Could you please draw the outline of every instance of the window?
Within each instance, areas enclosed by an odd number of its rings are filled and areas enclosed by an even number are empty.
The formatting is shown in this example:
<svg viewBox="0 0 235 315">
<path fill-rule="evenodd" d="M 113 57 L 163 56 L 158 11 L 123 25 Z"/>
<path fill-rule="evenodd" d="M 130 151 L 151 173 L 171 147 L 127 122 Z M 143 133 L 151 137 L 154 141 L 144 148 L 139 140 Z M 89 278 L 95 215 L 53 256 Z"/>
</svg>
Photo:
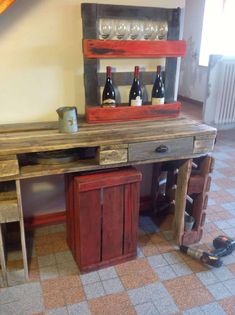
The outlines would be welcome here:
<svg viewBox="0 0 235 315">
<path fill-rule="evenodd" d="M 235 0 L 205 0 L 205 4 L 203 24 L 201 43 L 200 55 L 199 60 L 199 64 L 203 66 L 207 66 L 208 64 L 210 54 L 235 55 L 235 40 L 234 36 L 235 28 Z"/>
</svg>

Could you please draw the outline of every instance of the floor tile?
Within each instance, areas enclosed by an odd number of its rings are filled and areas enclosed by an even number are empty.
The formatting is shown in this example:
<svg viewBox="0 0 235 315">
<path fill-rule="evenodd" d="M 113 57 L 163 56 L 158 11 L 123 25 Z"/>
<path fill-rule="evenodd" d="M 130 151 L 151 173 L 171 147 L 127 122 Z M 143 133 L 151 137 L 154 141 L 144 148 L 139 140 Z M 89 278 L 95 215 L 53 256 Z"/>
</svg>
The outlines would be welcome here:
<svg viewBox="0 0 235 315">
<path fill-rule="evenodd" d="M 235 296 L 235 279 L 231 279 L 229 280 L 223 281 L 224 286 Z"/>
<path fill-rule="evenodd" d="M 103 286 L 105 290 L 106 294 L 112 294 L 124 291 L 124 288 L 120 280 L 118 279 L 120 278 L 113 278 L 115 279 L 110 279 L 103 281 L 102 282 Z"/>
<path fill-rule="evenodd" d="M 135 306 L 135 309 L 137 313 L 137 315 L 160 315 L 160 314 L 156 308 L 155 307 L 153 303 L 149 302 L 147 303 L 140 304 Z"/>
<path fill-rule="evenodd" d="M 39 256 L 37 257 L 38 261 L 38 264 L 39 268 L 48 266 L 53 265 L 57 264 L 56 263 L 55 255 L 53 254 L 48 254 L 50 255 Z"/>
<path fill-rule="evenodd" d="M 114 267 L 107 267 L 109 268 L 105 268 L 98 271 L 99 276 L 101 280 L 106 280 L 110 279 L 115 278 L 117 277 L 117 273 Z"/>
<path fill-rule="evenodd" d="M 196 274 L 196 275 L 204 285 L 209 285 L 215 283 L 219 282 L 218 281 L 218 278 L 216 277 L 212 271 L 202 271 L 204 272 L 200 272 Z"/>
<path fill-rule="evenodd" d="M 189 309 L 184 311 L 183 314 L 184 315 L 205 315 L 203 311 L 202 311 L 200 307 L 194 307 L 196 308 Z"/>
<path fill-rule="evenodd" d="M 80 302 L 82 303 L 72 304 L 74 305 L 69 305 L 67 306 L 68 312 L 69 315 L 91 315 L 91 313 L 88 307 L 88 306 L 87 302 Z"/>
<path fill-rule="evenodd" d="M 184 263 L 180 263 L 176 264 L 172 264 L 171 267 L 177 276 L 182 276 L 192 274 L 192 270 Z"/>
<path fill-rule="evenodd" d="M 62 307 L 66 305 L 66 304 L 62 291 L 58 290 L 58 291 L 51 293 L 44 294 L 43 297 L 44 301 L 45 309 L 52 309 Z"/>
<path fill-rule="evenodd" d="M 201 307 L 201 308 L 205 315 L 212 315 L 210 314 L 217 315 L 226 315 L 225 311 L 223 309 L 217 302 L 215 302 L 202 306 Z"/>
<path fill-rule="evenodd" d="M 56 308 L 46 311 L 45 315 L 68 315 L 68 312 L 67 307 L 59 307 L 61 308 Z"/>
<path fill-rule="evenodd" d="M 216 284 L 208 285 L 207 288 L 214 298 L 216 300 L 225 299 L 223 298 L 230 297 L 232 295 L 231 293 L 226 287 L 223 283 L 214 283 Z"/>
<path fill-rule="evenodd" d="M 176 277 L 177 276 L 175 272 L 172 268 L 171 266 L 164 266 L 162 267 L 155 267 L 157 268 L 153 267 L 153 268 L 157 274 L 161 281 L 168 280 Z"/>
<path fill-rule="evenodd" d="M 80 276 L 82 284 L 84 285 L 89 284 L 100 281 L 99 273 L 96 271 L 92 272 L 89 273 L 85 274 L 84 274 Z"/>
<path fill-rule="evenodd" d="M 228 280 L 234 278 L 234 274 L 225 266 L 221 266 L 223 267 L 217 268 L 212 269 L 212 272 L 218 280 L 223 281 Z"/>
<path fill-rule="evenodd" d="M 88 300 L 94 298 L 100 297 L 105 295 L 105 291 L 103 286 L 101 282 L 95 282 L 95 283 L 84 285 L 84 291 Z"/>
<path fill-rule="evenodd" d="M 52 265 L 50 266 L 39 268 L 40 278 L 42 280 L 53 279 L 58 277 L 59 276 L 58 269 L 56 265 Z"/>
<path fill-rule="evenodd" d="M 95 299 L 91 299 L 88 303 L 89 307 L 91 311 L 92 315 L 99 315 L 103 314 L 108 315 L 136 315 L 136 313 L 134 309 L 131 304 L 127 294 L 123 292 L 123 293 L 114 294 L 103 297 L 102 297 Z"/>
<path fill-rule="evenodd" d="M 75 304 L 81 302 L 85 300 L 85 295 L 82 287 L 70 287 L 72 288 L 67 288 L 62 290 L 64 299 L 66 304 Z"/>
<path fill-rule="evenodd" d="M 156 256 L 152 256 L 147 258 L 149 263 L 152 267 L 160 267 L 168 265 L 168 262 L 164 259 L 163 255 L 154 255 Z"/>
<path fill-rule="evenodd" d="M 233 297 L 226 298 L 222 300 L 219 301 L 219 303 L 228 315 L 234 315 L 235 313 L 235 296 L 231 296 Z"/>
</svg>

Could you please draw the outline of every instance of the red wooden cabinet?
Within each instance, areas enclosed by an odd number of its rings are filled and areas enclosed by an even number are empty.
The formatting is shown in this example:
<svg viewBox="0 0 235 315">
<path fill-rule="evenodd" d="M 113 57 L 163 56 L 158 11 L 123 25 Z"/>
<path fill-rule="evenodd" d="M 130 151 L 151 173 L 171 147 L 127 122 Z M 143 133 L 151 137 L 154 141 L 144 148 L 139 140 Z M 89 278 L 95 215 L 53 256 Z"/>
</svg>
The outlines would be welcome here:
<svg viewBox="0 0 235 315">
<path fill-rule="evenodd" d="M 111 265 L 128 260 L 136 256 L 139 203 L 139 193 L 141 177 L 141 173 L 132 167 L 123 169 L 92 174 L 74 176 L 68 175 L 66 181 L 66 185 L 67 223 L 67 240 L 76 261 L 81 271 L 88 271 Z"/>
</svg>

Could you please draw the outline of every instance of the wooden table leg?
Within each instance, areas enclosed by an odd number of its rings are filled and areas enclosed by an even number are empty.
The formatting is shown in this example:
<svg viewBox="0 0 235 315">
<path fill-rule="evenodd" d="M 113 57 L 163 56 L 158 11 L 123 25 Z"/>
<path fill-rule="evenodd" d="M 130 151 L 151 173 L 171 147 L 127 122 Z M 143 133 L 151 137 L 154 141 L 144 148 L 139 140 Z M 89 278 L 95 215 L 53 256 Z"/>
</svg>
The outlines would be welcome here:
<svg viewBox="0 0 235 315">
<path fill-rule="evenodd" d="M 182 236 L 184 232 L 184 216 L 186 204 L 186 198 L 188 185 L 188 181 L 190 176 L 192 165 L 192 159 L 189 159 L 184 162 L 183 163 L 179 168 L 177 179 L 177 185 L 175 195 L 175 212 L 173 224 L 173 234 L 177 244 L 181 244 L 182 240 Z"/>
<path fill-rule="evenodd" d="M 28 279 L 28 269 L 27 254 L 26 249 L 25 234 L 23 216 L 22 201 L 21 196 L 20 181 L 18 180 L 16 180 L 16 190 L 18 202 L 19 209 L 19 213 L 20 231 L 21 242 L 22 252 L 23 262 L 25 278 L 26 282 Z"/>
<path fill-rule="evenodd" d="M 5 257 L 4 247 L 3 240 L 2 230 L 2 226 L 0 223 L 0 260 L 2 275 L 3 281 L 3 285 L 6 286 L 7 284 L 7 273 Z"/>
</svg>

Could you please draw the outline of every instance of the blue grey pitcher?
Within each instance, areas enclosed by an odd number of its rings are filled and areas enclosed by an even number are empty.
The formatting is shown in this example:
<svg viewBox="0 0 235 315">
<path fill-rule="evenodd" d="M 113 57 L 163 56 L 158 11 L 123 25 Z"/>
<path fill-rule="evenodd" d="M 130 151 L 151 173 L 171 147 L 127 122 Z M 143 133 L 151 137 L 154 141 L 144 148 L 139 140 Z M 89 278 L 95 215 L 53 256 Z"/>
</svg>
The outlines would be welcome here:
<svg viewBox="0 0 235 315">
<path fill-rule="evenodd" d="M 58 112 L 59 120 L 59 132 L 64 133 L 74 133 L 78 131 L 78 125 L 77 112 L 77 108 L 75 107 L 70 107 L 66 106 L 68 107 L 61 107 L 56 110 L 57 114 Z"/>
</svg>

